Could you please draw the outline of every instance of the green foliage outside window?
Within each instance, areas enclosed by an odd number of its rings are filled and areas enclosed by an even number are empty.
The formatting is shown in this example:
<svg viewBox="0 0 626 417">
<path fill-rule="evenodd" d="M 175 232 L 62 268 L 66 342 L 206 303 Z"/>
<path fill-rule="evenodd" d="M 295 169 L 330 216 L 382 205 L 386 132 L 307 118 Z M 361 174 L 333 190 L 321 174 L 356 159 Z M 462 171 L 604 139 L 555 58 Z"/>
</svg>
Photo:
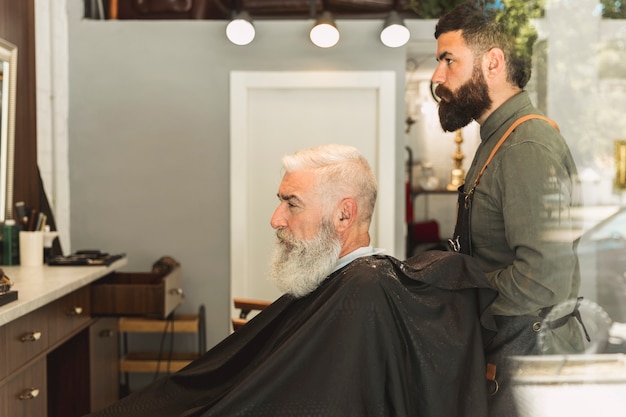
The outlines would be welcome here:
<svg viewBox="0 0 626 417">
<path fill-rule="evenodd" d="M 482 3 L 486 9 L 502 10 L 502 13 L 498 13 L 497 19 L 505 26 L 514 40 L 515 38 L 515 54 L 522 59 L 526 59 L 532 55 L 533 46 L 537 38 L 537 34 L 534 28 L 529 24 L 529 18 L 537 18 L 543 16 L 544 6 L 544 0 L 475 0 L 479 3 Z M 458 4 L 462 3 L 466 0 L 436 1 L 411 0 L 411 6 L 416 8 L 416 13 L 422 13 L 425 18 L 434 18 L 439 17 L 444 14 Z"/>
<path fill-rule="evenodd" d="M 409 4 L 409 8 L 416 13 L 419 18 L 430 19 L 435 19 L 440 17 L 444 14 L 452 9 L 457 5 L 465 2 L 467 0 L 410 0 Z M 525 10 L 531 18 L 541 16 L 543 12 L 544 0 L 475 0 L 479 3 L 483 3 L 487 7 L 492 7 L 499 8 L 504 7 L 519 10 Z"/>
<path fill-rule="evenodd" d="M 457 5 L 467 0 L 410 0 L 409 7 L 419 18 L 428 19 L 437 19 Z M 503 4 L 508 8 L 525 8 L 530 17 L 534 18 L 543 16 L 544 8 L 544 0 L 476 0 L 496 7 Z M 626 0 L 600 0 L 602 17 L 608 19 L 626 19 Z"/>
<path fill-rule="evenodd" d="M 442 0 L 436 1 L 410 0 L 409 8 L 416 13 L 419 18 L 430 19 L 439 18 L 448 11 L 452 9 L 457 5 L 464 2 L 466 0 Z"/>
<path fill-rule="evenodd" d="M 602 14 L 603 18 L 612 19 L 626 19 L 626 5 L 624 1 L 618 0 L 601 0 L 602 8 Z"/>
</svg>

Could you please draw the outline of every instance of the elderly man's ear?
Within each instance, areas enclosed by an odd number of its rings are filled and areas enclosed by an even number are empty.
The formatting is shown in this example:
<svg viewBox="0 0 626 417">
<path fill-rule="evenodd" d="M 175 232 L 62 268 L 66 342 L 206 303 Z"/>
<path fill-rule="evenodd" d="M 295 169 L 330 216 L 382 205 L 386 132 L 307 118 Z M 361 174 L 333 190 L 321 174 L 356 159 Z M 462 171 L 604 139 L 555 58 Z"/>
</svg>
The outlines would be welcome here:
<svg viewBox="0 0 626 417">
<path fill-rule="evenodd" d="M 334 218 L 335 229 L 339 232 L 343 231 L 347 229 L 353 224 L 356 219 L 357 211 L 357 206 L 356 201 L 352 198 L 344 198 L 340 203 L 336 211 Z"/>
</svg>

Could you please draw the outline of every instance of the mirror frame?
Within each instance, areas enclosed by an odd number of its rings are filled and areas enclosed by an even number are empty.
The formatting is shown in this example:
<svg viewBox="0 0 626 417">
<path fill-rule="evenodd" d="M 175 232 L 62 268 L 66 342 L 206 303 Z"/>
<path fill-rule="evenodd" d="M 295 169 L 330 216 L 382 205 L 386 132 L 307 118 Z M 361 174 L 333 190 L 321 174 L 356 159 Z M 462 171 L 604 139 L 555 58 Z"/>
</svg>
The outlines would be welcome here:
<svg viewBox="0 0 626 417">
<path fill-rule="evenodd" d="M 10 43 L 5 40 L 0 38 L 0 63 L 3 67 L 1 83 L 2 83 L 2 100 L 0 120 L 0 222 L 13 218 L 13 187 L 14 165 L 15 122 L 17 86 L 16 82 L 17 74 L 17 46 Z"/>
</svg>

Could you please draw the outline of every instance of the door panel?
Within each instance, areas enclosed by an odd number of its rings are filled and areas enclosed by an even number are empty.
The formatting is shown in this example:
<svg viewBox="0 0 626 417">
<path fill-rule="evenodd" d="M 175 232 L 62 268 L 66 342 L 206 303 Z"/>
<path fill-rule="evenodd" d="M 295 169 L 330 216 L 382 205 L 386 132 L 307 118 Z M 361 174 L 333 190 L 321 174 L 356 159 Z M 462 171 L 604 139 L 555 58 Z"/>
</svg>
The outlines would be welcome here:
<svg viewBox="0 0 626 417">
<path fill-rule="evenodd" d="M 379 183 L 379 199 L 370 231 L 373 245 L 394 254 L 395 148 L 395 75 L 391 72 L 235 72 L 231 76 L 231 296 L 269 300 L 277 298 L 280 294 L 267 277 L 275 233 L 268 223 L 278 202 L 276 195 L 281 178 L 280 163 L 282 156 L 301 148 L 328 143 L 341 143 L 355 146 L 365 155 L 377 175 Z"/>
</svg>

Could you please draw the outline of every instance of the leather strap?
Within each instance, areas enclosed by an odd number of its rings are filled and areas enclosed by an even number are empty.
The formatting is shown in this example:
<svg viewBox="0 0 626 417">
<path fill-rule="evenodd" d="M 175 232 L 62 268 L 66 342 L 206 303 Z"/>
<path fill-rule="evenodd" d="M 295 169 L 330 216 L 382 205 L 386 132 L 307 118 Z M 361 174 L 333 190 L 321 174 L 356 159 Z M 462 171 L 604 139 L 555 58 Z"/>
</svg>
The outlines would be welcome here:
<svg viewBox="0 0 626 417">
<path fill-rule="evenodd" d="M 552 120 L 546 117 L 540 115 L 534 114 L 528 114 L 530 115 L 523 116 L 518 119 L 510 126 L 497 143 L 490 154 L 487 160 L 480 171 L 476 179 L 473 184 L 472 191 L 475 189 L 479 182 L 479 181 L 487 167 L 500 147 L 513 131 L 522 123 L 528 120 L 534 119 L 538 119 L 543 120 L 547 122 L 553 126 L 557 131 L 560 131 L 558 125 Z"/>
<path fill-rule="evenodd" d="M 499 386 L 498 382 L 496 378 L 496 365 L 492 363 L 487 363 L 486 368 L 486 378 L 491 387 L 488 388 L 488 394 L 491 396 L 495 395 L 499 390 Z"/>
<path fill-rule="evenodd" d="M 478 184 L 481 177 L 498 150 L 505 141 L 515 129 L 522 123 L 528 120 L 534 119 L 538 119 L 546 121 L 558 131 L 561 131 L 555 121 L 543 116 L 534 114 L 528 114 L 530 115 L 523 116 L 516 120 L 507 130 L 499 140 L 491 152 L 487 160 L 481 169 L 471 189 L 466 196 L 466 205 L 467 203 L 467 197 L 471 198 L 475 189 Z M 496 365 L 492 363 L 487 363 L 486 368 L 486 379 L 494 385 L 491 389 L 490 395 L 494 395 L 499 391 L 499 386 L 496 377 Z M 574 312 L 578 312 L 576 308 Z"/>
</svg>

